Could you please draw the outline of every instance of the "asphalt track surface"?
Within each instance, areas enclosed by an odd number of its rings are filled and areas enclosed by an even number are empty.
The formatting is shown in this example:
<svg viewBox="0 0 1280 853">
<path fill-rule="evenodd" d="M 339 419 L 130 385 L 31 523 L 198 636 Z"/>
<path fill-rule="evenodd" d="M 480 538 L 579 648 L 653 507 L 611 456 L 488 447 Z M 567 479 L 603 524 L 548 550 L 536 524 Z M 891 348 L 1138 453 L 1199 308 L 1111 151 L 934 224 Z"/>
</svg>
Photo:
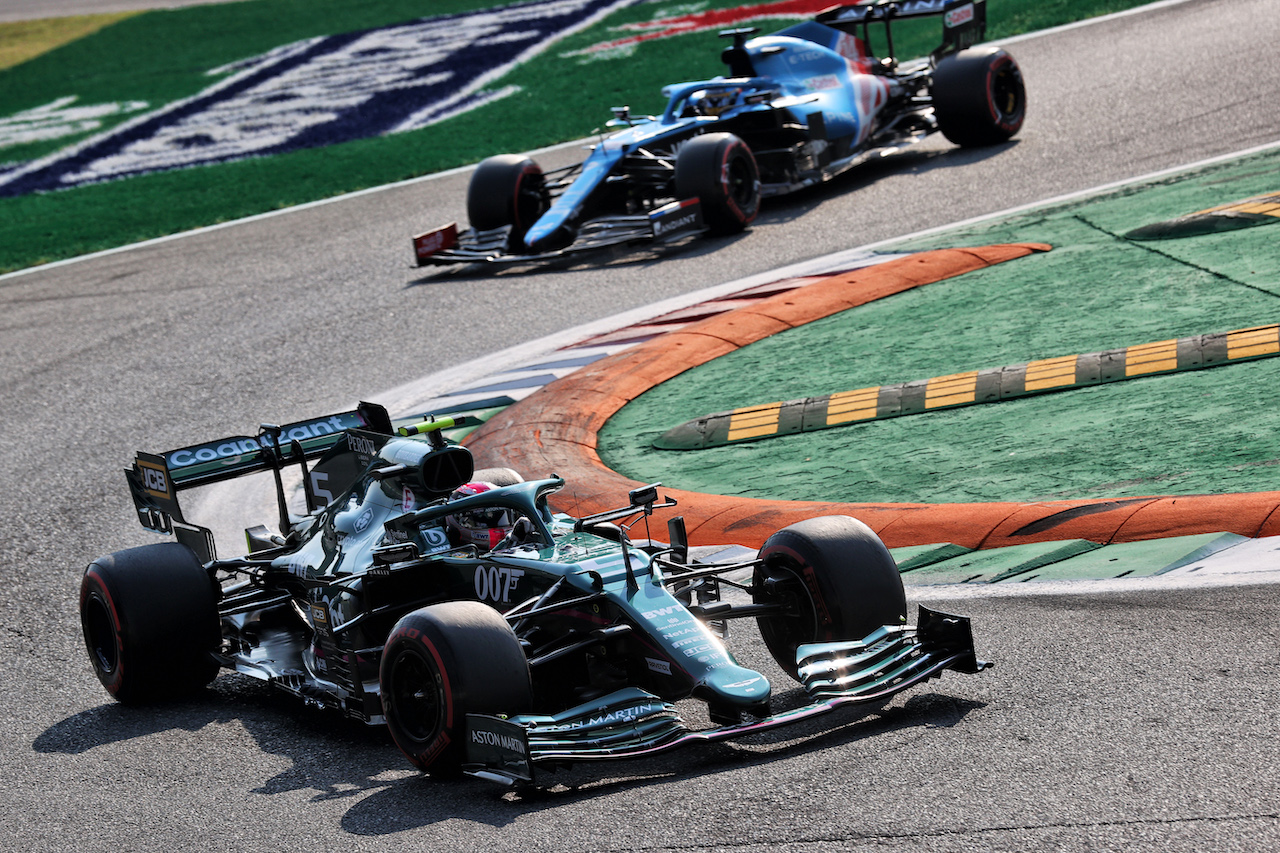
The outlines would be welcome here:
<svg viewBox="0 0 1280 853">
<path fill-rule="evenodd" d="M 1211 0 L 1177 5 L 1024 41 L 1013 48 L 1030 82 L 1031 113 L 1020 141 L 990 152 L 958 152 L 940 142 L 766 209 L 757 228 L 737 239 L 704 241 L 667 258 L 625 257 L 607 266 L 520 276 L 425 276 L 409 266 L 408 234 L 461 215 L 466 175 L 455 175 L 1 280 L 4 408 L 0 547 L 5 583 L 3 688 L 5 809 L 0 814 L 0 847 L 13 850 L 428 849 L 480 850 L 1031 849 L 1270 850 L 1280 843 L 1278 684 L 1280 599 L 1274 586 L 1141 589 L 941 601 L 974 617 L 980 654 L 998 663 L 981 676 L 947 676 L 897 699 L 878 715 L 635 764 L 587 768 L 540 797 L 515 797 L 480 782 L 444 783 L 415 775 L 382 736 L 303 709 L 239 678 L 224 676 L 201 702 L 142 713 L 112 705 L 91 675 L 79 637 L 75 601 L 82 565 L 100 553 L 150 541 L 133 520 L 120 471 L 137 448 L 155 449 L 335 409 L 519 343 L 792 262 L 1280 139 L 1280 70 L 1269 60 L 1280 31 L 1273 0 Z M 764 664 L 748 628 L 732 638 L 745 660 L 784 680 Z"/>
</svg>

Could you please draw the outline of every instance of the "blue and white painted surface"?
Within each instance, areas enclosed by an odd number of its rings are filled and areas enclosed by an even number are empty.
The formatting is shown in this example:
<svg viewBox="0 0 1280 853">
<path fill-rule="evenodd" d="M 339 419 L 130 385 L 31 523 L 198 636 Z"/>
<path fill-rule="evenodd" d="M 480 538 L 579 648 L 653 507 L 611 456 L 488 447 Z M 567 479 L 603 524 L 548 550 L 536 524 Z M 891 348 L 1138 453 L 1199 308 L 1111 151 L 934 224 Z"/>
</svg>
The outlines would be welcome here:
<svg viewBox="0 0 1280 853">
<path fill-rule="evenodd" d="M 359 32 L 319 37 L 281 46 L 267 53 L 207 72 L 220 80 L 193 97 L 145 112 L 111 129 L 51 155 L 0 172 L 0 197 L 71 187 L 147 173 L 281 153 L 422 128 L 517 92 L 518 86 L 491 87 L 499 79 L 561 39 L 638 0 L 535 0 L 507 7 L 428 18 Z M 0 148 L 17 140 L 31 141 L 33 133 L 79 133 L 90 127 L 85 122 L 146 107 L 138 102 L 76 106 L 72 92 L 62 99 L 8 119 L 10 138 L 0 122 Z"/>
</svg>

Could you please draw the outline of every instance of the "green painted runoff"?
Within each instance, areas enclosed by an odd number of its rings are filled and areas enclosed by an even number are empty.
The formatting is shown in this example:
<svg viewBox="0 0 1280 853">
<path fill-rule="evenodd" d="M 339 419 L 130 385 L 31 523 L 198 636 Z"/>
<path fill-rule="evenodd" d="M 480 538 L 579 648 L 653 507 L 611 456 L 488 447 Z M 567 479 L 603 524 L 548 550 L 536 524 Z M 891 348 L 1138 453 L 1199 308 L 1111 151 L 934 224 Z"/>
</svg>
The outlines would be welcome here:
<svg viewBox="0 0 1280 853">
<path fill-rule="evenodd" d="M 1176 240 L 1129 242 L 1122 234 L 1140 226 L 1280 189 L 1280 150 L 888 247 L 887 252 L 1023 241 L 1050 243 L 1055 249 L 913 290 L 762 340 L 659 385 L 617 413 L 601 430 L 599 452 L 605 463 L 622 474 L 688 490 L 755 497 L 856 502 L 948 502 L 1017 501 L 1259 491 L 1280 486 L 1280 450 L 1274 438 L 1275 387 L 1280 380 L 1280 360 L 1263 360 L 1192 373 L 1141 378 L 1122 383 L 697 451 L 661 451 L 650 446 L 663 431 L 701 413 L 1050 357 L 1272 323 L 1280 319 L 1280 256 L 1273 250 L 1280 223 Z"/>
</svg>

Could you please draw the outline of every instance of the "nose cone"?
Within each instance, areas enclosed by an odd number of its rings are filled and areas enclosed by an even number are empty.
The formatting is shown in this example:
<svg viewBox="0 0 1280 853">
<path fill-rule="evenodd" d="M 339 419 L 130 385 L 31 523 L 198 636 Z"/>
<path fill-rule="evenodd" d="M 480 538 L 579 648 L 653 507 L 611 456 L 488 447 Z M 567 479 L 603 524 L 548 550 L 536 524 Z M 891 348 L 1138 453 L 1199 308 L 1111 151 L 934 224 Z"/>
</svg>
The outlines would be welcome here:
<svg viewBox="0 0 1280 853">
<path fill-rule="evenodd" d="M 732 664 L 718 666 L 708 672 L 695 690 L 696 695 L 708 702 L 713 721 L 735 723 L 743 712 L 760 717 L 768 715 L 771 692 L 771 686 L 767 678 L 758 672 Z"/>
<path fill-rule="evenodd" d="M 540 222 L 535 224 L 524 236 L 524 244 L 531 254 L 544 254 L 553 252 L 566 248 L 574 242 L 577 236 L 577 229 L 566 223 L 561 223 L 547 227 Z"/>
</svg>

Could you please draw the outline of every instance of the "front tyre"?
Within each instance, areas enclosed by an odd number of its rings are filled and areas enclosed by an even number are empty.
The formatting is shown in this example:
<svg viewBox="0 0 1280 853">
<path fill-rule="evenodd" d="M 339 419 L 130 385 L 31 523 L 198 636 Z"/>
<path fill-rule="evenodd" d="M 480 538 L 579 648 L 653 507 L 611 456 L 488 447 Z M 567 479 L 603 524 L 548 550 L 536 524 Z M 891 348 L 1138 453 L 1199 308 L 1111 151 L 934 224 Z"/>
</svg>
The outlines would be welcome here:
<svg viewBox="0 0 1280 853">
<path fill-rule="evenodd" d="M 779 604 L 785 609 L 782 614 L 757 617 L 760 633 L 773 657 L 793 678 L 797 677 L 796 649 L 806 643 L 862 639 L 883 625 L 901 625 L 906 619 L 905 594 L 896 563 L 876 534 L 863 523 L 849 516 L 827 516 L 800 521 L 769 536 L 759 553 L 760 564 L 753 581 L 755 603 Z"/>
<path fill-rule="evenodd" d="M 380 672 L 381 692 L 386 723 L 395 743 L 417 768 L 438 775 L 457 775 L 465 754 L 466 715 L 470 713 L 513 714 L 528 710 L 532 695 L 530 671 L 518 639 L 504 618 L 489 606 L 473 601 L 455 601 L 427 606 L 402 617 L 393 629 L 384 650 Z"/>
<path fill-rule="evenodd" d="M 674 187 L 677 198 L 699 197 L 703 216 L 710 232 L 716 235 L 727 235 L 741 232 L 757 217 L 761 196 L 758 167 L 750 148 L 736 135 L 729 133 L 709 133 L 689 139 L 679 148 L 674 175 Z"/>
<path fill-rule="evenodd" d="M 507 226 L 511 227 L 510 243 L 513 250 L 523 245 L 524 234 L 548 209 L 550 202 L 542 169 L 534 160 L 517 155 L 498 155 L 486 159 L 478 165 L 469 183 L 467 199 L 468 220 L 475 230 L 489 230 Z"/>
<path fill-rule="evenodd" d="M 1026 111 L 1026 92 L 1020 68 L 1012 56 L 997 46 L 987 46 L 967 49 L 943 58 L 934 70 L 931 91 L 938 128 L 951 143 L 965 147 L 994 145 L 1007 141 L 1021 130 Z"/>
<path fill-rule="evenodd" d="M 211 577 L 190 548 L 178 543 L 160 543 L 116 552 L 93 561 L 85 570 L 80 590 L 80 612 L 86 648 L 99 680 L 119 702 L 130 704 L 164 701 L 188 696 L 207 685 L 216 676 L 219 666 L 214 656 L 221 642 L 217 604 L 218 592 Z"/>
</svg>

